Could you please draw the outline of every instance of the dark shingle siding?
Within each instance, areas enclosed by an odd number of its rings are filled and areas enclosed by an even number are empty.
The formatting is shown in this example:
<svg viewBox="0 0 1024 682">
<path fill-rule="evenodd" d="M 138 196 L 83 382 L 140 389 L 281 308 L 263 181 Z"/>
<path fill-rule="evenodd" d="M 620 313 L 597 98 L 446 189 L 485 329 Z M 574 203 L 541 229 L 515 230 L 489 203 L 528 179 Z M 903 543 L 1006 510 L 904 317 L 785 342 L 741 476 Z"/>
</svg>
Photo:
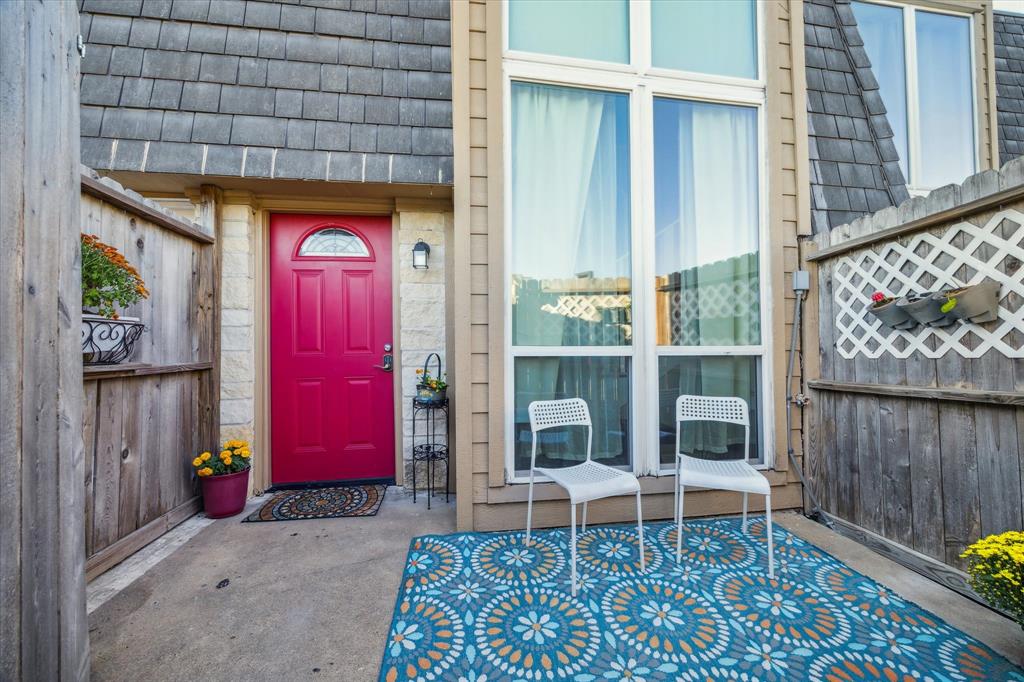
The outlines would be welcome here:
<svg viewBox="0 0 1024 682">
<path fill-rule="evenodd" d="M 97 168 L 268 177 L 444 184 L 452 183 L 450 0 L 79 0 L 87 52 L 82 64 L 82 111 L 83 161 Z"/>
<path fill-rule="evenodd" d="M 886 119 L 884 106 L 848 0 L 807 0 L 804 5 L 807 98 L 812 214 L 812 227 L 816 233 L 849 222 L 863 214 L 900 203 L 908 197 L 890 127 Z"/>
<path fill-rule="evenodd" d="M 995 60 L 997 87 L 997 105 L 1000 164 L 1004 164 L 1018 156 L 1024 155 L 1024 15 L 995 12 L 994 17 Z"/>
</svg>

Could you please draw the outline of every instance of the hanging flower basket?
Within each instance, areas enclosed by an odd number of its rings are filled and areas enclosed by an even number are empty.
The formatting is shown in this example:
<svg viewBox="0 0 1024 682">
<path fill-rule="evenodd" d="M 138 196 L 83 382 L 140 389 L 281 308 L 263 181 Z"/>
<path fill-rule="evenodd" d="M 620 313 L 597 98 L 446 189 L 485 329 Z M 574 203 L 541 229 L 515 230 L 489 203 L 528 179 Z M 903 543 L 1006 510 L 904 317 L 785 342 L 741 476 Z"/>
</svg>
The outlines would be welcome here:
<svg viewBox="0 0 1024 682">
<path fill-rule="evenodd" d="M 977 323 L 991 322 L 998 319 L 998 303 L 1001 284 L 993 280 L 984 280 L 976 284 L 941 292 L 935 296 L 947 311 L 947 315 L 955 319 Z"/>
<path fill-rule="evenodd" d="M 117 364 L 129 359 L 133 354 L 136 342 L 144 330 L 144 325 L 136 318 L 109 319 L 99 315 L 83 314 L 82 325 L 82 342 L 83 362 L 88 365 Z"/>
<path fill-rule="evenodd" d="M 423 405 L 441 405 L 447 398 L 447 384 L 441 371 L 441 359 L 437 353 L 432 353 L 426 357 L 423 369 L 417 369 L 418 380 L 416 402 Z M 430 375 L 429 365 L 432 358 L 436 360 L 437 370 L 437 376 Z"/>
<path fill-rule="evenodd" d="M 131 358 L 136 342 L 145 329 L 139 318 L 119 317 L 118 308 L 124 309 L 149 296 L 144 282 L 136 268 L 131 265 L 117 249 L 100 241 L 96 235 L 81 234 L 82 280 L 82 350 L 84 364 L 116 364 Z"/>
<path fill-rule="evenodd" d="M 872 304 L 867 310 L 885 325 L 895 329 L 909 329 L 915 325 L 916 321 L 908 315 L 906 311 L 897 305 L 898 301 L 893 297 L 887 297 L 879 291 L 872 296 Z"/>
</svg>

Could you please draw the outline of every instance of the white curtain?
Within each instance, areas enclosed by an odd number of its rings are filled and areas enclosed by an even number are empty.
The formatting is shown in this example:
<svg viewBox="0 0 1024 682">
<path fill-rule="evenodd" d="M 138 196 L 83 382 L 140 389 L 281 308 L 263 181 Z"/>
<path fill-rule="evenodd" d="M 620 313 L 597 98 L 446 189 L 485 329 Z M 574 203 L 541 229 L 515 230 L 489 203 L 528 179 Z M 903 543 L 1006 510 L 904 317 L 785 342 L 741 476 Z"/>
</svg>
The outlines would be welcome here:
<svg viewBox="0 0 1024 682">
<path fill-rule="evenodd" d="M 580 90 L 515 83 L 513 87 L 513 104 L 511 213 L 513 254 L 512 267 L 514 274 L 540 279 L 567 277 L 573 274 L 581 237 L 602 119 L 603 106 L 602 97 Z"/>
<path fill-rule="evenodd" d="M 511 214 L 512 272 L 517 288 L 513 311 L 513 345 L 540 346 L 602 345 L 618 328 L 601 321 L 571 316 L 559 307 L 556 280 L 621 277 L 630 275 L 628 174 L 628 146 L 625 96 L 582 89 L 520 83 L 512 84 Z M 628 381 L 614 372 L 593 373 L 600 361 L 586 362 L 576 358 L 545 357 L 518 360 L 516 369 L 517 441 L 525 448 L 528 425 L 524 408 L 532 400 L 606 393 L 607 406 L 591 405 L 595 422 L 595 455 L 624 453 L 625 442 L 618 414 L 620 400 L 628 400 Z M 541 441 L 541 449 L 556 449 L 560 437 L 551 433 Z M 583 458 L 581 449 L 569 449 L 564 456 Z M 549 451 L 545 456 L 557 459 L 558 455 Z M 603 410 L 615 412 L 605 416 Z"/>
<path fill-rule="evenodd" d="M 756 115 L 752 108 L 687 102 L 679 107 L 678 136 L 680 227 L 679 251 L 682 340 L 685 345 L 733 346 L 759 343 L 760 295 L 758 287 L 758 196 Z M 679 393 L 715 396 L 739 396 L 751 401 L 754 390 L 750 372 L 729 357 L 706 357 L 698 361 L 699 370 L 679 372 Z M 682 443 L 683 452 L 724 455 L 735 448 L 737 436 L 722 424 L 704 424 L 684 429 Z"/>
</svg>

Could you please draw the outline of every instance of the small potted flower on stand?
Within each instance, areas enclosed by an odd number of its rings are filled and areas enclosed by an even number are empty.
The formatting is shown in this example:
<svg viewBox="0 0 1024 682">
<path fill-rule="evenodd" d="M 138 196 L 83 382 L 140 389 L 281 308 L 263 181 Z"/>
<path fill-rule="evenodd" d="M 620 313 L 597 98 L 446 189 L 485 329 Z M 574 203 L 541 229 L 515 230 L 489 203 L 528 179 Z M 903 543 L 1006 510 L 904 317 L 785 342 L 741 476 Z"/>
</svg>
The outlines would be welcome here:
<svg viewBox="0 0 1024 682">
<path fill-rule="evenodd" d="M 441 361 L 438 353 L 431 353 L 427 358 L 423 368 L 416 370 L 418 380 L 416 400 L 420 405 L 441 405 L 446 399 L 447 384 L 441 371 Z M 435 358 L 437 363 L 437 376 L 430 375 L 429 366 L 431 358 Z"/>
<path fill-rule="evenodd" d="M 216 458 L 209 452 L 204 452 L 192 460 L 192 465 L 200 480 L 206 515 L 210 518 L 223 518 L 240 513 L 244 509 L 248 488 L 248 474 L 251 467 L 250 457 L 251 453 L 248 443 L 242 440 L 227 440 Z"/>
</svg>

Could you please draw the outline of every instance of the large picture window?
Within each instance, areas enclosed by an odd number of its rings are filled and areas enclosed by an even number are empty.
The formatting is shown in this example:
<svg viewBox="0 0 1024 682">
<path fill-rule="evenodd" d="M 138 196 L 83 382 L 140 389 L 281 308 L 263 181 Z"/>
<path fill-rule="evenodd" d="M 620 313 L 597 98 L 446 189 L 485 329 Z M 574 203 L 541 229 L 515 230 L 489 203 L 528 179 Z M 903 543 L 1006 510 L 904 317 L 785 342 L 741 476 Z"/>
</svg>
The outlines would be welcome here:
<svg viewBox="0 0 1024 682">
<path fill-rule="evenodd" d="M 597 461 L 650 475 L 671 470 L 675 437 L 672 414 L 675 398 L 682 393 L 742 396 L 752 408 L 751 461 L 768 463 L 763 395 L 769 388 L 762 369 L 766 315 L 761 257 L 762 230 L 761 115 L 765 97 L 760 65 L 758 4 L 750 0 L 719 2 L 600 2 L 600 11 L 577 17 L 587 3 L 512 2 L 507 5 L 506 98 L 506 345 L 509 355 L 506 425 L 508 474 L 517 481 L 528 474 L 532 441 L 527 410 L 533 400 L 581 397 L 588 402 L 594 424 L 593 456 Z M 742 456 L 743 430 L 688 426 L 682 441 L 689 455 L 713 458 Z M 538 466 L 567 466 L 586 457 L 580 433 L 552 430 L 538 437 Z M 666 33 L 667 25 L 686 26 L 686 37 Z M 557 28 L 570 36 L 565 40 L 544 37 Z M 729 55 L 709 59 L 706 50 Z"/>
<path fill-rule="evenodd" d="M 962 180 L 976 171 L 976 132 L 973 87 L 972 23 L 969 16 L 897 5 L 856 0 L 852 5 L 861 37 L 877 81 L 900 158 L 901 169 L 911 189 L 923 191 Z M 941 144 L 925 144 L 926 140 L 942 140 Z"/>
</svg>

